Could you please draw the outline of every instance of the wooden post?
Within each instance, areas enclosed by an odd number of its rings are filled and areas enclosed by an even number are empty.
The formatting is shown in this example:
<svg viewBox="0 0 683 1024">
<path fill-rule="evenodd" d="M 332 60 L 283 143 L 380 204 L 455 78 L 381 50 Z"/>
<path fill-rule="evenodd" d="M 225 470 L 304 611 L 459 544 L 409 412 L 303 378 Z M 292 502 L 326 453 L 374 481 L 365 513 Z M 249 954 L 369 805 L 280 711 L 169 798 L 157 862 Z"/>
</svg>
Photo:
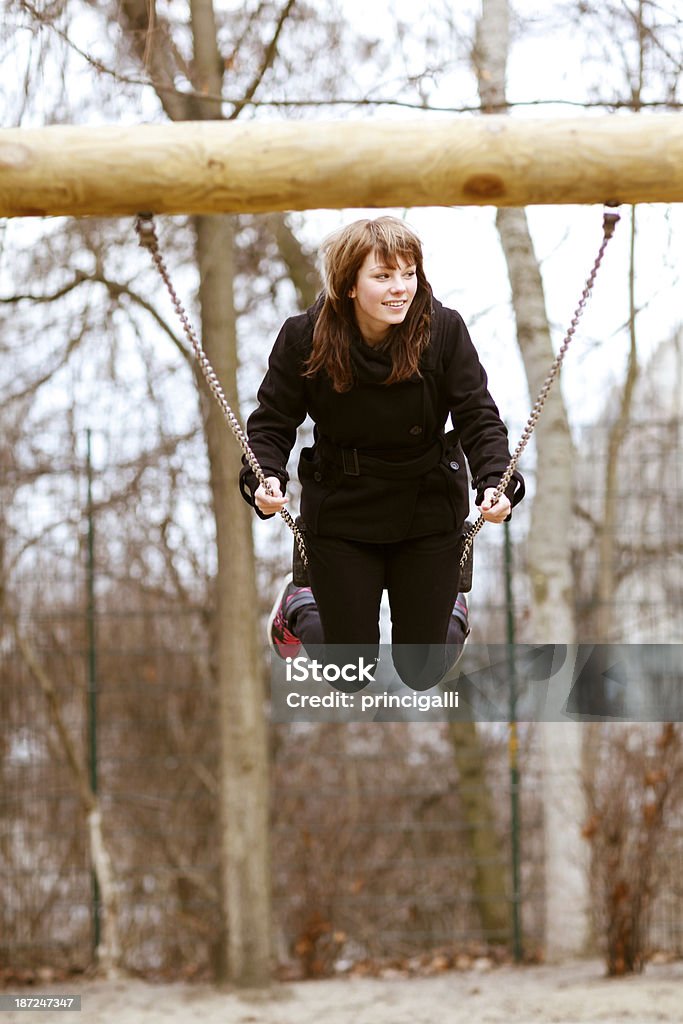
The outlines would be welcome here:
<svg viewBox="0 0 683 1024">
<path fill-rule="evenodd" d="M 325 208 L 461 205 L 523 206 L 533 204 L 683 202 L 683 114 L 639 114 L 552 120 L 498 116 L 400 121 L 276 122 L 189 122 L 132 126 L 59 126 L 0 130 L 0 216 L 128 215 L 147 210 L 159 213 L 257 212 Z"/>
</svg>

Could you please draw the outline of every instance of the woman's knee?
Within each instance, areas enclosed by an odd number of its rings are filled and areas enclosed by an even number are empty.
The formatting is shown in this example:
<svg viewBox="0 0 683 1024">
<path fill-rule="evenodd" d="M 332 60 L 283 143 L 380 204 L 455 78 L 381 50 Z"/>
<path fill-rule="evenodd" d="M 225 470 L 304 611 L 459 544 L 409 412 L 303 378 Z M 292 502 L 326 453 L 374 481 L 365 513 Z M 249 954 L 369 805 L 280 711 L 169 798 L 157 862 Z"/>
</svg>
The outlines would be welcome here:
<svg viewBox="0 0 683 1024">
<path fill-rule="evenodd" d="M 392 646 L 392 657 L 396 671 L 404 684 L 413 690 L 420 691 L 432 688 L 438 684 L 450 667 L 449 654 L 447 645 L 441 644 L 400 644 Z"/>
</svg>

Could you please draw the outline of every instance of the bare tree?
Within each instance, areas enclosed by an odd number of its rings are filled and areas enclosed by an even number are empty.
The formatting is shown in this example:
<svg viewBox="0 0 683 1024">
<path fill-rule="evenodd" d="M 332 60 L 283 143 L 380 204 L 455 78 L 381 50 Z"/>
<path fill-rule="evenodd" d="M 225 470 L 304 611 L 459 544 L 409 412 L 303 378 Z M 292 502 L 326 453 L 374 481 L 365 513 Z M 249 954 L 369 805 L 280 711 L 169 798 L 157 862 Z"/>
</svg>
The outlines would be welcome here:
<svg viewBox="0 0 683 1024">
<path fill-rule="evenodd" d="M 593 857 L 592 873 L 595 889 L 594 915 L 609 974 L 614 976 L 642 971 L 648 958 L 649 934 L 653 906 L 665 880 L 667 860 L 661 849 L 671 823 L 676 817 L 680 805 L 683 774 L 680 727 L 671 722 L 656 726 L 609 726 L 608 732 L 594 733 L 598 746 L 593 759 L 595 770 L 585 781 L 589 813 L 583 829 L 584 838 L 590 843 Z"/>
<path fill-rule="evenodd" d="M 574 453 L 567 416 L 560 390 L 556 388 L 550 392 L 535 431 L 537 455 L 536 475 L 539 482 L 533 502 L 526 558 L 532 589 L 532 619 L 529 629 L 529 639 L 537 643 L 559 638 L 572 643 L 575 633 L 572 593 L 571 557 L 572 468 Z M 507 264 L 519 345 L 531 395 L 536 398 L 554 356 L 541 276 L 525 211 L 517 208 L 498 208 L 496 222 Z M 509 47 L 509 13 L 507 0 L 483 2 L 473 54 L 483 112 L 504 108 L 507 59 Z"/>
<path fill-rule="evenodd" d="M 98 966 L 108 978 L 117 977 L 121 966 L 122 946 L 119 921 L 118 891 L 116 875 L 108 843 L 104 835 L 102 810 L 100 802 L 90 783 L 86 768 L 65 722 L 57 690 L 53 681 L 41 663 L 33 645 L 22 632 L 15 616 L 4 603 L 0 608 L 3 614 L 11 623 L 18 648 L 27 667 L 43 693 L 48 705 L 50 717 L 63 755 L 66 759 L 87 821 L 90 854 L 94 872 L 98 883 L 101 905 L 100 919 L 102 928 L 100 940 L 96 953 Z"/>
<path fill-rule="evenodd" d="M 628 3 L 581 6 L 581 17 L 593 30 L 587 35 L 587 65 L 601 56 L 608 63 L 601 65 L 601 86 L 604 90 L 604 67 L 609 70 L 610 101 L 637 114 L 655 93 L 660 107 L 676 106 L 683 66 L 683 52 L 675 14 L 648 0 L 635 0 Z M 615 620 L 615 596 L 620 580 L 620 568 L 623 564 L 619 535 L 620 472 L 628 439 L 632 431 L 637 389 L 640 376 L 637 328 L 640 310 L 636 294 L 639 253 L 637 207 L 630 207 L 629 259 L 627 288 L 628 302 L 625 330 L 628 346 L 625 375 L 622 382 L 610 391 L 608 406 L 605 410 L 606 443 L 600 464 L 603 476 L 602 506 L 587 517 L 585 504 L 576 503 L 592 531 L 590 547 L 598 550 L 597 572 L 592 582 L 592 593 L 584 597 L 587 607 L 582 633 L 604 643 L 614 640 L 620 624 Z M 597 459 L 592 458 L 592 469 L 594 473 Z"/>
<path fill-rule="evenodd" d="M 557 639 L 573 643 L 575 631 L 572 591 L 571 530 L 573 478 L 573 448 L 566 412 L 559 389 L 551 390 L 536 428 L 538 486 L 534 496 L 527 549 L 527 564 L 532 593 L 530 639 L 538 643 Z M 547 724 L 542 728 L 547 769 L 544 773 L 546 860 L 546 951 L 551 957 L 566 952 L 582 952 L 588 939 L 588 900 L 586 874 L 582 869 L 579 823 L 583 816 L 579 777 L 581 741 L 580 727 L 567 723 L 560 726 Z M 536 397 L 554 357 L 540 271 L 524 209 L 499 208 L 496 221 L 507 264 L 519 344 L 531 394 Z M 504 107 L 509 39 L 509 0 L 483 0 L 473 57 L 484 112 Z"/>
<path fill-rule="evenodd" d="M 271 971 L 268 766 L 262 667 L 258 653 L 256 601 L 250 514 L 234 484 L 240 468 L 239 448 L 231 441 L 218 406 L 204 402 L 204 416 L 216 528 L 217 562 L 214 638 L 219 696 L 222 768 L 220 773 L 221 871 L 225 950 L 221 973 L 223 978 L 242 985 L 266 985 Z M 193 0 L 189 8 L 193 59 L 189 70 L 181 65 L 167 24 L 145 0 L 127 0 L 118 7 L 135 55 L 149 74 L 170 119 L 220 119 L 225 62 L 219 50 L 215 13 L 210 0 Z M 195 218 L 202 342 L 232 408 L 239 409 L 237 390 L 236 319 L 233 294 L 234 224 L 228 216 Z M 273 59 L 280 30 L 293 4 L 290 0 L 283 12 L 243 102 L 248 102 Z M 189 74 L 194 92 L 188 99 L 168 88 L 179 73 Z M 234 620 L 239 608 L 239 628 Z"/>
<path fill-rule="evenodd" d="M 223 761 L 220 777 L 223 943 L 220 976 L 240 984 L 265 984 L 271 969 L 268 843 L 269 814 L 267 749 L 264 714 L 265 692 L 257 629 L 260 622 L 255 583 L 250 514 L 236 487 L 240 451 L 230 437 L 217 406 L 201 398 L 216 532 L 217 566 L 213 599 L 212 644 L 219 695 Z M 237 118 L 252 102 L 277 63 L 282 34 L 294 11 L 302 20 L 309 14 L 291 0 L 234 15 L 235 31 L 226 34 L 227 14 L 219 22 L 210 0 L 191 2 L 188 23 L 174 22 L 154 4 L 141 0 L 111 6 L 105 13 L 111 23 L 125 30 L 119 40 L 118 60 L 84 52 L 66 15 L 67 6 L 78 14 L 84 6 L 102 13 L 98 5 L 58 4 L 46 9 L 25 0 L 12 5 L 28 17 L 28 23 L 44 34 L 51 30 L 59 43 L 66 68 L 75 55 L 102 78 L 114 78 L 129 92 L 151 84 L 166 115 L 172 120 Z M 202 341 L 232 408 L 238 411 L 236 317 L 232 283 L 242 251 L 236 241 L 236 218 L 203 216 L 192 221 L 199 287 Z M 313 260 L 296 239 L 285 217 L 262 218 L 258 233 L 270 237 L 302 303 L 313 301 L 317 280 Z M 136 303 L 155 319 L 186 358 L 184 343 L 161 319 L 154 306 L 131 284 L 106 275 L 99 261 L 93 271 L 76 271 L 72 280 L 55 288 L 50 297 L 57 299 L 82 286 L 103 285 L 113 305 Z M 54 366 L 43 375 L 47 382 Z M 66 362 L 75 345 L 63 357 Z"/>
</svg>

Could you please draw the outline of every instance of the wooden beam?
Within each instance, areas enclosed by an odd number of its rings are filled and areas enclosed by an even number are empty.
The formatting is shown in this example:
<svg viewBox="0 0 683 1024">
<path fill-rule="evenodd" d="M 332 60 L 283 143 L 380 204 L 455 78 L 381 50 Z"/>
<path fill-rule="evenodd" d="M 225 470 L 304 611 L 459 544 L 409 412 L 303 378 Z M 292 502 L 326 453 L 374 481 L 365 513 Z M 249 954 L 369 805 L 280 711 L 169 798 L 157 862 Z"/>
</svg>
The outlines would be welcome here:
<svg viewBox="0 0 683 1024">
<path fill-rule="evenodd" d="M 142 210 L 170 214 L 298 210 L 320 208 L 479 205 L 518 206 L 533 204 L 683 202 L 683 114 L 640 114 L 553 120 L 498 116 L 400 121 L 373 120 L 326 122 L 191 122 L 130 126 L 62 126 L 0 130 L 0 216 L 130 215 Z"/>
</svg>

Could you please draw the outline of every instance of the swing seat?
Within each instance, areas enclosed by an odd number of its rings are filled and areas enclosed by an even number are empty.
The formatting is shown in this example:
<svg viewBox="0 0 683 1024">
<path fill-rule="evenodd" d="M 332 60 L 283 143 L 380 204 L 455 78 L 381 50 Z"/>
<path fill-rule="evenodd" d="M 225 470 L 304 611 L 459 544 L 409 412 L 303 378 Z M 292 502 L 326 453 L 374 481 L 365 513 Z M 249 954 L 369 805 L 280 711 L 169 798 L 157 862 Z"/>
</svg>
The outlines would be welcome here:
<svg viewBox="0 0 683 1024">
<path fill-rule="evenodd" d="M 468 593 L 472 590 L 473 580 L 473 545 L 471 545 L 468 552 L 464 566 L 461 567 L 458 588 L 459 592 Z M 464 525 L 460 540 L 460 552 L 462 552 L 465 537 L 473 525 L 471 521 L 467 520 Z"/>
<path fill-rule="evenodd" d="M 296 587 L 309 587 L 310 585 L 307 569 L 304 563 L 295 537 L 293 541 L 292 568 L 292 581 Z M 306 542 L 306 526 L 301 516 L 297 516 L 295 520 L 295 524 L 302 536 L 305 544 Z"/>
</svg>

